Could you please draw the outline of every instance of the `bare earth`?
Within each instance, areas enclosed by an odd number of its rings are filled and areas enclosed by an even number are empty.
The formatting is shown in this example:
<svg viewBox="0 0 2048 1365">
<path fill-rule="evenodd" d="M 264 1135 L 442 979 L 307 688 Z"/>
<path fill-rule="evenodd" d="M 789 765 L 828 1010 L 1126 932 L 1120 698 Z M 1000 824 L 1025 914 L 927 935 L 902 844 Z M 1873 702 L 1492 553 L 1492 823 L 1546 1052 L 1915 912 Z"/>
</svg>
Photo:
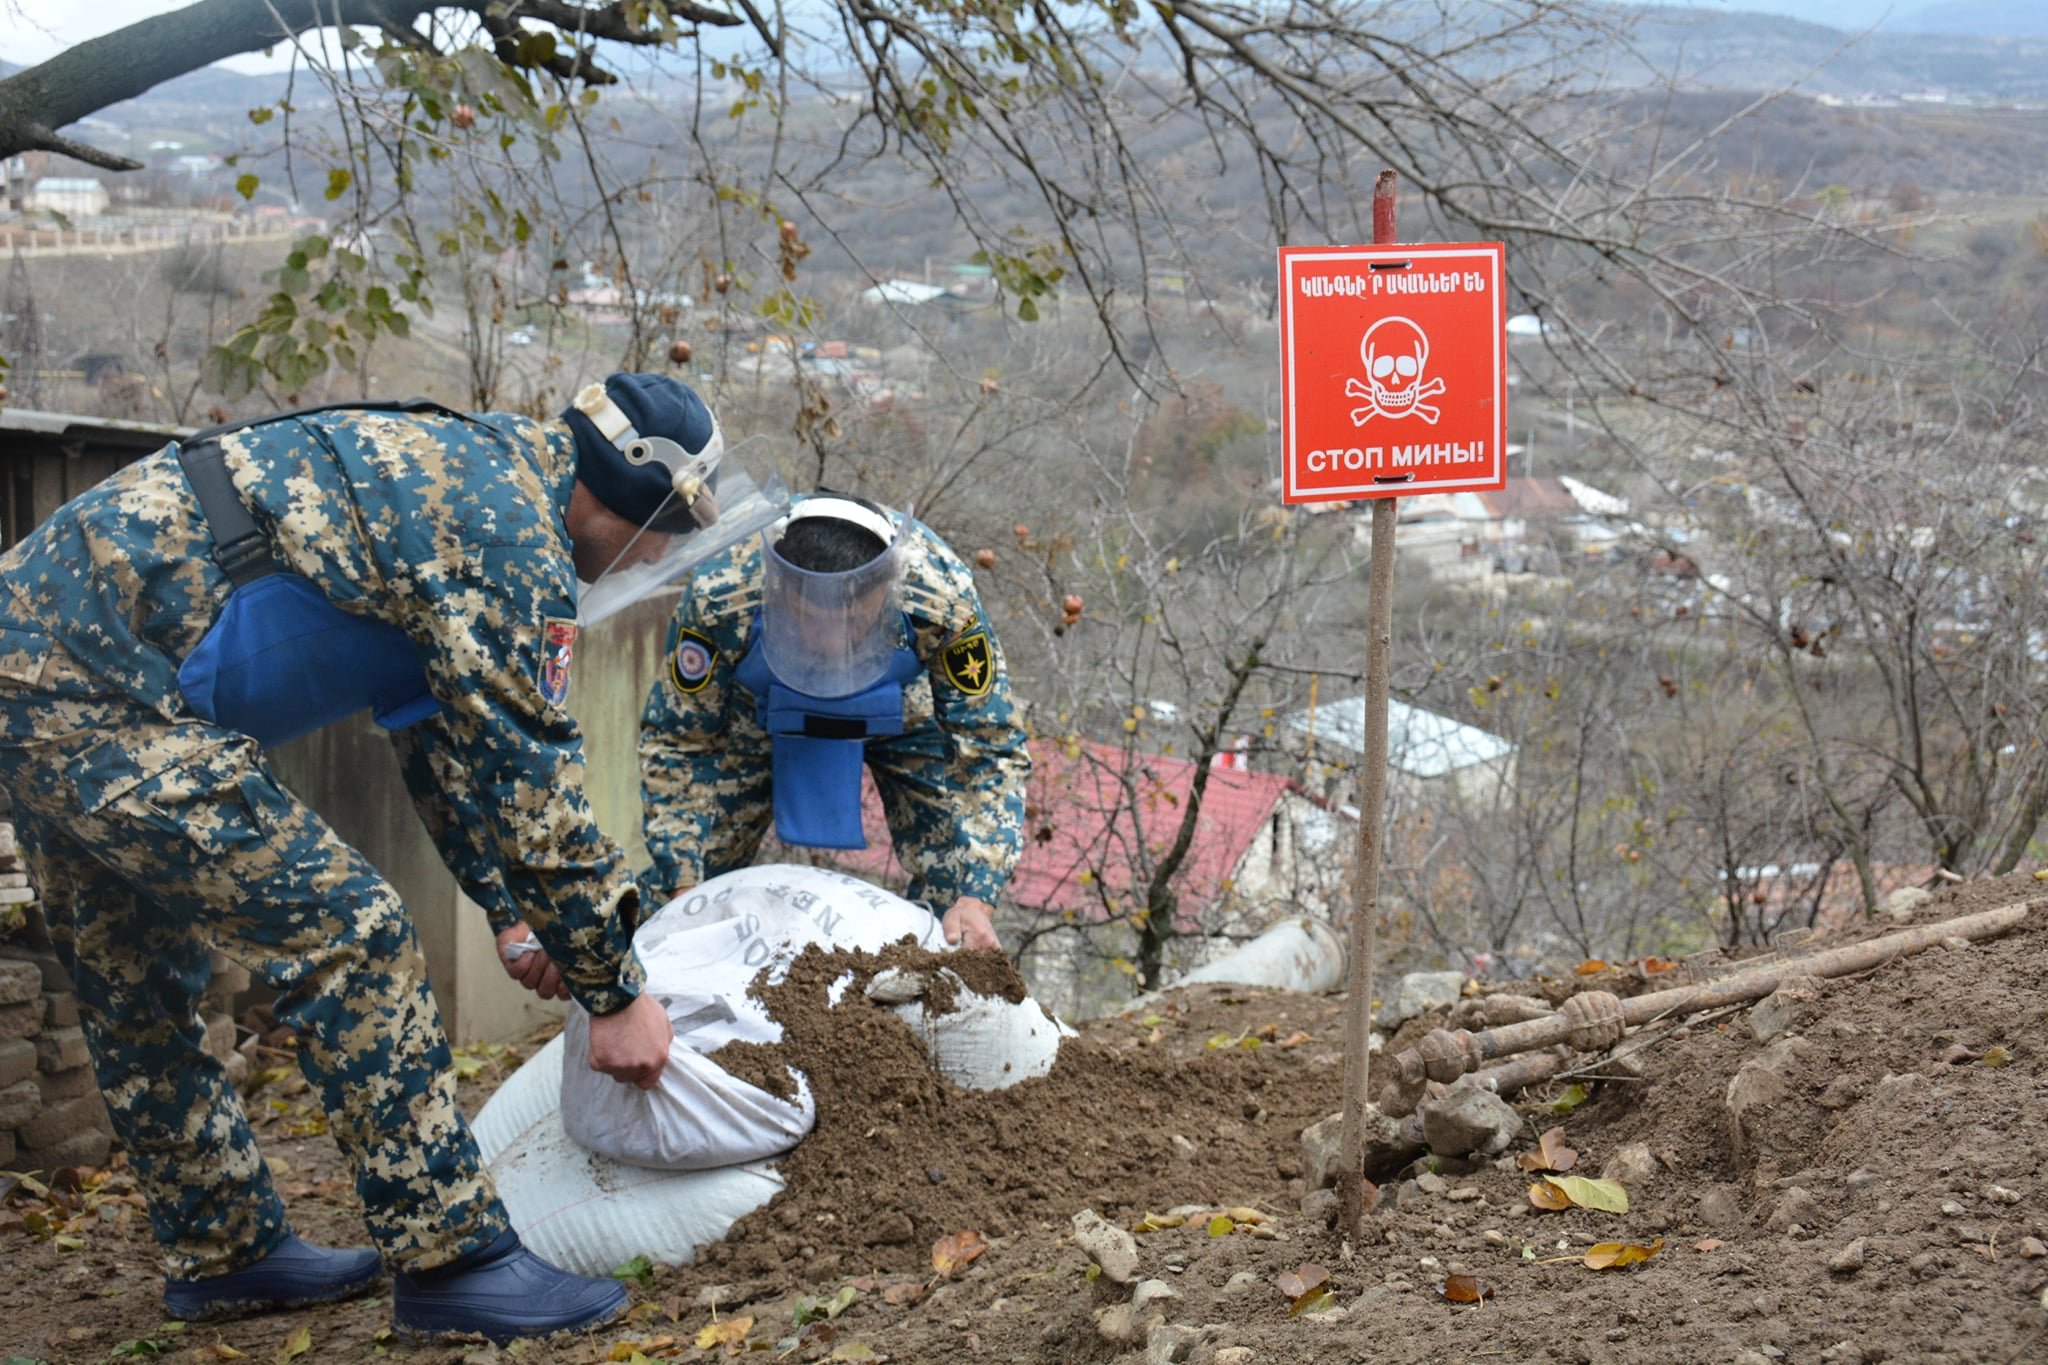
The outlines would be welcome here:
<svg viewBox="0 0 2048 1365">
<path fill-rule="evenodd" d="M 1502 1161 L 1382 1172 L 1382 1201 L 1360 1246 L 1305 1218 L 1301 1129 L 1339 1109 L 1344 1000 L 1240 988 L 1195 987 L 1153 1014 L 1085 1024 L 1051 1076 L 993 1094 L 966 1094 L 933 1077 L 907 1030 L 855 993 L 827 1012 L 822 985 L 849 960 L 807 959 L 771 1000 L 789 1035 L 779 1049 L 810 1075 L 820 1097 L 820 1129 L 781 1164 L 790 1188 L 688 1267 L 655 1267 L 635 1285 L 632 1318 L 586 1338 L 418 1346 L 390 1339 L 382 1299 L 167 1331 L 146 1222 L 120 1169 L 62 1176 L 54 1193 L 19 1184 L 0 1203 L 0 1361 L 96 1362 L 153 1354 L 172 1359 L 494 1361 L 710 1360 L 762 1350 L 784 1360 L 1130 1362 L 1731 1362 L 2039 1362 L 2048 1350 L 2048 907 L 2017 932 L 1980 945 L 1940 948 L 1825 984 L 1779 1070 L 1784 1092 L 1735 1133 L 1724 1099 L 1738 1067 L 1764 1052 L 1741 1009 L 1696 1022 L 1646 1049 L 1641 1081 L 1607 1083 L 1561 1118 L 1556 1083 L 1519 1097 L 1527 1128 Z M 360 1225 L 336 1149 L 287 1079 L 250 1101 L 300 1231 L 320 1241 L 359 1241 Z M 1558 1124 L 1587 1176 L 1632 1152 L 1627 1214 L 1532 1209 L 1516 1156 Z M 1171 1289 L 1120 1329 L 1134 1290 L 1092 1273 L 1070 1219 L 1085 1208 L 1122 1227 L 1175 1222 L 1137 1235 L 1138 1273 Z M 1921 909 L 1924 922 L 2048 895 L 2048 885 L 2017 877 L 1957 887 Z M 1657 1243 L 1658 1251 L 1635 1269 L 1591 1269 L 1583 1255 L 1594 1242 Z M 1312 1280 L 1327 1273 L 1322 1311 L 1295 1312 L 1283 1276 Z M 1439 1294 L 1447 1275 L 1476 1276 L 1491 1297 L 1461 1304 Z M 464 1084 L 473 1109 L 517 1059 L 507 1056 Z M 1004 985 L 1006 963 L 975 963 L 978 986 Z M 1566 982 L 1519 986 L 1558 997 Z M 782 1059 L 734 1056 L 735 1070 Z"/>
</svg>

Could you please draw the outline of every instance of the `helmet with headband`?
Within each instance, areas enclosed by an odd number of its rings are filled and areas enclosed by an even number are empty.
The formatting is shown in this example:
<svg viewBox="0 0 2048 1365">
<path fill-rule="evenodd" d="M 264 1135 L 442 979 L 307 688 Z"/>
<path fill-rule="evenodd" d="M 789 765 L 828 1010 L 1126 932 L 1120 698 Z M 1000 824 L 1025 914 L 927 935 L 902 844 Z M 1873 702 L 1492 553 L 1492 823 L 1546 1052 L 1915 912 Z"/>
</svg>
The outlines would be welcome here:
<svg viewBox="0 0 2048 1365">
<path fill-rule="evenodd" d="M 902 564 L 902 528 L 895 514 L 868 500 L 824 490 L 801 500 L 765 535 L 761 646 L 766 662 L 785 687 L 814 698 L 843 698 L 870 688 L 884 677 L 902 640 L 902 613 L 896 597 Z"/>
<path fill-rule="evenodd" d="M 771 524 L 787 506 L 787 493 L 776 478 L 759 487 L 729 460 L 720 426 L 710 408 L 689 386 L 663 375 L 621 372 L 581 390 L 562 416 L 575 441 L 577 478 L 602 505 L 637 528 L 637 534 L 596 579 L 579 589 L 578 620 L 587 626 L 669 588 L 698 562 Z M 633 548 L 651 535 L 667 540 L 657 555 L 633 554 Z"/>
<path fill-rule="evenodd" d="M 719 516 L 712 490 L 725 443 L 715 415 L 690 387 L 665 375 L 621 372 L 581 390 L 561 416 L 573 433 L 577 455 L 577 475 L 604 506 L 645 531 L 674 535 L 711 525 Z"/>
</svg>

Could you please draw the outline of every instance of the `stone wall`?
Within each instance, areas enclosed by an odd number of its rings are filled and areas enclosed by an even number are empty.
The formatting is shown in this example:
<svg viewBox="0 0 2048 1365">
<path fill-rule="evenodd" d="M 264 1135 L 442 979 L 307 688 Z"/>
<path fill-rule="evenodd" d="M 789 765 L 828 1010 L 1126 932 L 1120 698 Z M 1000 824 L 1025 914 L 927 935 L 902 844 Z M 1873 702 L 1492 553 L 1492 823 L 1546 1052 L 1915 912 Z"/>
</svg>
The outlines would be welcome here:
<svg viewBox="0 0 2048 1365">
<path fill-rule="evenodd" d="M 23 930 L 0 938 L 0 1169 L 48 1173 L 66 1166 L 104 1165 L 111 1148 L 111 1125 L 92 1070 L 71 981 L 52 952 Z M 33 902 L 34 894 L 16 850 L 13 824 L 0 820 L 0 906 L 9 909 Z"/>
</svg>

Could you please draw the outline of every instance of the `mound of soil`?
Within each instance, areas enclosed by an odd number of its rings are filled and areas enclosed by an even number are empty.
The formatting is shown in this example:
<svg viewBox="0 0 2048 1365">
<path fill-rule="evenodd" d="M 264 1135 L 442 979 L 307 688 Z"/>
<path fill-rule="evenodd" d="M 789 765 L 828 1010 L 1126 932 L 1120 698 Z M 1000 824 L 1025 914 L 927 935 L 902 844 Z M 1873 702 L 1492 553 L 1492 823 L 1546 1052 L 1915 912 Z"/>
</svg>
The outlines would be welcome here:
<svg viewBox="0 0 2048 1365">
<path fill-rule="evenodd" d="M 48 1197 L 17 1187 L 0 1213 L 0 1354 L 67 1363 L 154 1352 L 191 1360 L 360 1358 L 379 1351 L 415 1360 L 710 1360 L 762 1348 L 786 1360 L 1137 1362 L 1443 1361 L 1968 1362 L 2048 1360 L 2048 908 L 2036 908 L 2019 930 L 1985 943 L 1953 943 L 1827 982 L 1769 1022 L 1740 1007 L 1660 1029 L 1636 1055 L 1640 1076 L 1603 1081 L 1566 1113 L 1559 1082 L 1514 1097 L 1526 1125 L 1499 1159 L 1427 1159 L 1384 1172 L 1380 1202 L 1355 1245 L 1303 1210 L 1328 1200 L 1308 1189 L 1301 1131 L 1340 1108 L 1345 999 L 1210 985 L 1173 992 L 1149 1013 L 1081 1024 L 1050 1074 L 995 1093 L 967 1093 L 934 1076 L 910 1030 L 851 989 L 831 1008 L 829 984 L 915 955 L 809 955 L 765 998 L 786 1029 L 782 1045 L 725 1060 L 750 1074 L 798 1064 L 818 1094 L 819 1129 L 780 1163 L 789 1187 L 687 1267 L 654 1267 L 636 1280 L 632 1317 L 595 1334 L 508 1347 L 402 1344 L 383 1335 L 388 1308 L 377 1300 L 164 1332 L 147 1222 L 125 1199 L 119 1167 Z M 340 1159 L 287 1083 L 251 1102 L 301 1232 L 333 1242 L 361 1236 Z M 1578 1156 L 1570 1174 L 1615 1178 L 1628 1191 L 1627 1213 L 1533 1208 L 1518 1157 L 1554 1126 Z M 2048 888 L 2019 876 L 1957 887 L 1923 906 L 1916 923 L 2028 900 Z M 1076 1235 L 1084 1210 L 1133 1235 L 1134 1273 L 1090 1235 L 1101 1269 Z M 950 959 L 982 991 L 1021 990 L 1001 958 Z M 1656 1249 L 1632 1268 L 1591 1269 L 1587 1248 L 1609 1241 Z M 479 1104 L 496 1078 L 487 1071 L 464 1087 Z M 1559 996 L 1561 982 L 1514 988 Z"/>
</svg>

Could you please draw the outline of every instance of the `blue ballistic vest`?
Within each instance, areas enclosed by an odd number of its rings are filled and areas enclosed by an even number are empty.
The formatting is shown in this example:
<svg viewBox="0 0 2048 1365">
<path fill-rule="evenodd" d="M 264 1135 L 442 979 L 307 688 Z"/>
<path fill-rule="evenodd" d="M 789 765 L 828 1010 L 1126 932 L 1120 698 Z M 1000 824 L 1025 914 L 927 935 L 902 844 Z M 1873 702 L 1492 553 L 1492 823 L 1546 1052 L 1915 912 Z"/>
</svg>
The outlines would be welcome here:
<svg viewBox="0 0 2048 1365">
<path fill-rule="evenodd" d="M 215 545 L 213 557 L 232 585 L 218 619 L 178 668 L 178 683 L 189 705 L 204 719 L 252 737 L 267 749 L 366 709 L 385 729 L 401 729 L 432 717 L 440 705 L 431 693 L 416 645 L 389 623 L 340 611 L 309 579 L 278 564 L 268 540 L 234 490 L 217 438 L 246 424 L 208 429 L 180 446 L 179 459 L 199 501 Z M 285 420 L 332 410 L 452 412 L 424 399 L 397 403 L 343 403 L 305 409 L 263 421 Z"/>
<path fill-rule="evenodd" d="M 925 671 L 913 651 L 903 646 L 895 651 L 881 681 L 851 697 L 818 699 L 788 688 L 776 676 L 764 656 L 757 615 L 751 645 L 734 670 L 734 679 L 756 698 L 756 720 L 771 738 L 772 798 L 777 837 L 786 844 L 818 848 L 859 849 L 867 847 L 861 819 L 861 777 L 866 739 L 899 735 L 903 732 L 903 686 Z"/>
</svg>

